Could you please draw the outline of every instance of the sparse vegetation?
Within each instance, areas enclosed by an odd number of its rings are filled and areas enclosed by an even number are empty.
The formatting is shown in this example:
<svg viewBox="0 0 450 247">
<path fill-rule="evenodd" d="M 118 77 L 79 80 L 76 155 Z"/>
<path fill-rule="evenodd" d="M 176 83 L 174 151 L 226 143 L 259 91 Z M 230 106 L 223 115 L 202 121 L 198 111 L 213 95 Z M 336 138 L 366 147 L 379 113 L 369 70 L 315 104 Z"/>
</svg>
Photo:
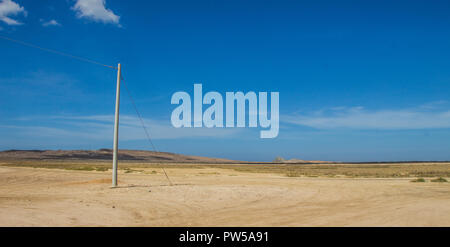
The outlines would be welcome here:
<svg viewBox="0 0 450 247">
<path fill-rule="evenodd" d="M 138 170 L 132 169 L 128 167 L 126 167 L 125 169 L 124 167 L 125 173 L 128 173 L 141 172 L 145 172 L 142 170 Z"/>
<path fill-rule="evenodd" d="M 70 167 L 66 167 L 63 169 L 70 170 L 88 171 L 99 171 L 103 172 L 104 171 L 108 171 L 109 169 L 108 167 L 96 166 L 78 166 L 80 167 L 68 166 Z M 38 166 L 34 167 L 37 168 L 41 168 Z"/>
<path fill-rule="evenodd" d="M 301 177 L 301 174 L 298 173 L 294 171 L 288 171 L 286 174 L 287 177 Z"/>
<path fill-rule="evenodd" d="M 439 178 L 431 180 L 431 182 L 449 182 L 445 179 L 446 178 L 440 177 Z"/>
<path fill-rule="evenodd" d="M 220 175 L 220 173 L 218 172 L 201 172 L 198 174 L 203 175 Z"/>
<path fill-rule="evenodd" d="M 197 164 L 175 163 L 149 163 L 127 162 L 119 162 L 119 169 L 123 169 L 127 173 L 136 172 L 140 172 L 148 174 L 158 174 L 155 170 L 163 168 L 188 168 L 203 169 L 207 168 L 226 169 L 234 170 L 239 172 L 260 173 L 268 173 L 284 175 L 288 177 L 349 177 L 354 178 L 361 177 L 384 178 L 394 177 L 405 178 L 428 178 L 435 177 L 444 179 L 450 176 L 450 163 L 417 163 L 411 164 L 405 163 L 397 164 L 393 163 L 379 164 Z M 49 161 L 37 160 L 24 160 L 22 161 L 0 161 L 0 165 L 15 167 L 26 167 L 73 170 L 90 171 L 108 171 L 111 167 L 111 162 L 89 161 L 78 161 L 56 160 Z"/>
<path fill-rule="evenodd" d="M 418 178 L 416 179 L 410 181 L 412 182 L 425 182 L 427 181 L 423 178 Z"/>
</svg>

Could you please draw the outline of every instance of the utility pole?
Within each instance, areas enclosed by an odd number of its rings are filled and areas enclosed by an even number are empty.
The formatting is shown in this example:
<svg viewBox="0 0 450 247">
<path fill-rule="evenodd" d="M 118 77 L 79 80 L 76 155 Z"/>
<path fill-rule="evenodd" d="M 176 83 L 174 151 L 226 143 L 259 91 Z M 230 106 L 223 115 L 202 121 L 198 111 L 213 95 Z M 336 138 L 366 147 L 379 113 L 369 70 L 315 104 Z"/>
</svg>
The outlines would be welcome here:
<svg viewBox="0 0 450 247">
<path fill-rule="evenodd" d="M 119 115 L 120 95 L 120 91 L 121 71 L 121 65 L 119 62 L 118 66 L 117 71 L 118 69 L 117 76 L 116 99 L 115 112 L 115 119 L 114 132 L 113 161 L 113 165 L 112 184 L 112 188 L 117 187 L 118 184 L 117 181 L 118 157 L 118 141 L 119 121 Z"/>
</svg>

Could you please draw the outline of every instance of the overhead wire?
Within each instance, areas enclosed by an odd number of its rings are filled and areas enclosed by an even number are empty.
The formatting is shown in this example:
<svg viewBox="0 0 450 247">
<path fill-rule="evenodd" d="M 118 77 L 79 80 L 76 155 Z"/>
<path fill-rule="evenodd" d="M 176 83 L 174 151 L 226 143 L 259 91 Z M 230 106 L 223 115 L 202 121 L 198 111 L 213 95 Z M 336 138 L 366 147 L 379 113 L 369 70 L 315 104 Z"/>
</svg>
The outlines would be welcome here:
<svg viewBox="0 0 450 247">
<path fill-rule="evenodd" d="M 77 56 L 67 53 L 43 47 L 33 44 L 19 40 L 0 35 L 0 39 L 6 40 L 12 42 L 23 45 L 29 47 L 34 48 L 51 53 L 58 55 L 63 56 L 77 60 L 114 69 L 118 69 L 117 67 L 105 64 L 89 59 L 82 57 Z M 129 90 L 122 75 L 121 76 L 121 81 L 125 87 L 128 95 L 131 101 L 136 113 L 145 132 L 147 139 L 150 143 L 154 151 L 158 152 L 156 148 L 146 127 L 141 115 Z M 167 173 L 163 166 L 162 168 L 164 173 L 171 186 L 173 185 Z"/>
<path fill-rule="evenodd" d="M 39 49 L 47 52 L 67 57 L 81 61 L 106 67 L 114 69 L 118 68 L 113 66 L 108 65 L 89 59 L 73 55 L 55 50 L 42 47 L 37 45 L 22 41 L 14 39 L 4 36 L 0 35 L 0 38 L 8 41 L 16 43 L 33 48 Z"/>
<path fill-rule="evenodd" d="M 124 78 L 121 73 L 121 81 L 123 84 L 129 97 L 135 111 L 138 117 L 146 135 L 147 139 L 155 152 L 158 152 L 147 129 L 142 117 L 131 94 L 129 89 L 128 88 L 126 83 L 125 82 Z M 173 185 L 164 167 L 161 167 L 168 181 L 171 186 Z"/>
</svg>

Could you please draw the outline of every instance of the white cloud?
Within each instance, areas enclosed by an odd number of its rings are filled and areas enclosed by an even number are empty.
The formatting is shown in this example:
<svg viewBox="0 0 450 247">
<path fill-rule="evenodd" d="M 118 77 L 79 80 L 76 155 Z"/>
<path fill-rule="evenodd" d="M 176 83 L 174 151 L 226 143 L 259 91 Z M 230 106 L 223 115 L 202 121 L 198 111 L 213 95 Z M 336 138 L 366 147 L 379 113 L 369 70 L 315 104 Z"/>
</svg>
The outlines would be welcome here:
<svg viewBox="0 0 450 247">
<path fill-rule="evenodd" d="M 16 20 L 11 18 L 10 16 L 15 16 L 21 13 L 26 16 L 28 14 L 27 13 L 24 8 L 15 2 L 11 0 L 1 0 L 0 5 L 0 20 L 4 22 L 9 25 L 22 25 L 22 23 Z"/>
<path fill-rule="evenodd" d="M 152 138 L 159 139 L 170 139 L 196 137 L 224 137 L 236 134 L 241 129 L 219 128 L 174 128 L 171 124 L 169 120 L 165 121 L 148 119 L 143 119 L 144 123 Z M 114 122 L 114 115 L 94 115 L 92 116 L 86 116 L 70 117 L 58 116 L 53 118 L 59 119 L 72 124 L 79 124 L 82 126 L 90 126 L 94 128 L 100 128 L 97 130 L 110 130 L 103 136 L 110 139 Z M 137 117 L 126 115 L 120 115 L 120 129 L 122 140 L 140 140 L 147 139 L 141 123 Z"/>
<path fill-rule="evenodd" d="M 346 128 L 353 129 L 425 129 L 450 128 L 450 109 L 438 109 L 429 106 L 435 104 L 427 104 L 418 107 L 407 109 L 384 109 L 373 111 L 367 110 L 362 107 L 343 107 L 333 108 L 329 110 L 320 110 L 307 115 L 289 116 L 283 116 L 282 121 L 293 124 L 305 126 L 320 129 Z"/>
<path fill-rule="evenodd" d="M 105 4 L 105 0 L 78 0 L 72 8 L 75 11 L 78 18 L 85 18 L 99 22 L 107 23 L 111 23 L 119 25 L 120 16 L 116 15 L 112 10 L 106 8 Z"/>
<path fill-rule="evenodd" d="M 51 26 L 61 26 L 61 24 L 57 21 L 53 19 L 51 20 L 46 22 L 42 21 L 42 26 L 46 27 Z"/>
</svg>

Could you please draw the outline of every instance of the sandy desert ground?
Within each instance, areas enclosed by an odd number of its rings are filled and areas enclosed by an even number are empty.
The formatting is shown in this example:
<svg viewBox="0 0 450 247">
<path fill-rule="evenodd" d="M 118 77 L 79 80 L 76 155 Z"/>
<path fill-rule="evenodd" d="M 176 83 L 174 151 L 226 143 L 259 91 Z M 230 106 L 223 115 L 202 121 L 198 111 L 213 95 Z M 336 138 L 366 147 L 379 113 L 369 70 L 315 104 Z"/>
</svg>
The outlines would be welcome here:
<svg viewBox="0 0 450 247">
<path fill-rule="evenodd" d="M 86 171 L 0 166 L 0 226 L 7 226 L 450 226 L 450 183 L 412 183 L 410 178 L 338 178 L 316 177 L 291 177 L 278 174 L 241 172 L 236 170 L 210 167 L 198 168 L 166 168 L 174 185 L 170 187 L 161 170 L 153 168 L 144 168 L 139 172 L 130 172 L 121 169 L 119 175 L 120 188 L 110 189 L 110 171 Z"/>
</svg>

